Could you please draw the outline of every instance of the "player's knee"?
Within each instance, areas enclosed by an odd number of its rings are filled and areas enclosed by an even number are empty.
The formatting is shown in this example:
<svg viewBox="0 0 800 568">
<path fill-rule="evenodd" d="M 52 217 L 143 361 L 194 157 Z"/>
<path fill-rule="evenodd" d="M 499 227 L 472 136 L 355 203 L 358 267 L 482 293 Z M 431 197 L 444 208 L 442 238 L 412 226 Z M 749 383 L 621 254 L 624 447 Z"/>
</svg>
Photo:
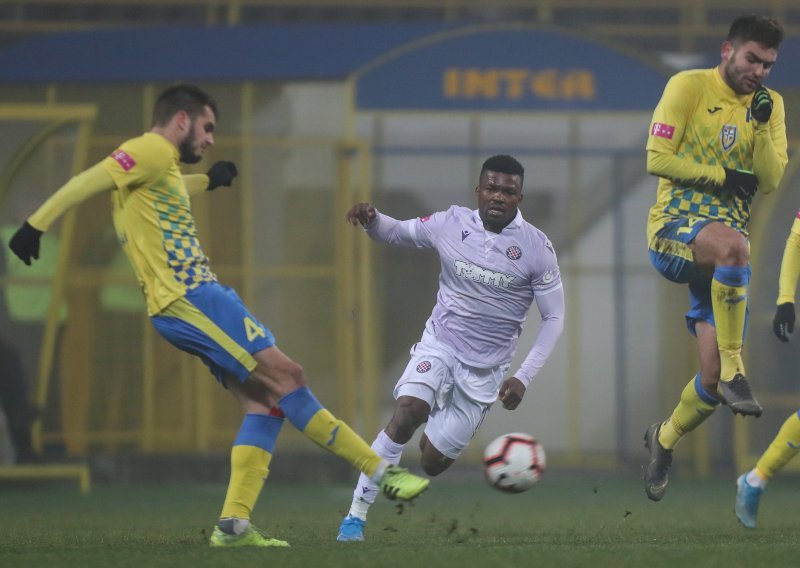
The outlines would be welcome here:
<svg viewBox="0 0 800 568">
<path fill-rule="evenodd" d="M 398 443 L 406 443 L 413 435 L 418 427 L 422 424 L 427 421 L 429 410 L 428 404 L 419 399 L 407 396 L 400 396 L 396 402 L 394 412 L 389 424 L 386 429 L 387 434 L 394 441 Z"/>
<path fill-rule="evenodd" d="M 749 251 L 747 246 L 743 239 L 728 239 L 723 245 L 719 253 L 718 264 L 729 266 L 746 266 L 749 262 Z"/>
<path fill-rule="evenodd" d="M 284 381 L 292 388 L 298 388 L 307 385 L 303 367 L 292 360 L 282 371 L 282 376 L 284 377 Z"/>
</svg>

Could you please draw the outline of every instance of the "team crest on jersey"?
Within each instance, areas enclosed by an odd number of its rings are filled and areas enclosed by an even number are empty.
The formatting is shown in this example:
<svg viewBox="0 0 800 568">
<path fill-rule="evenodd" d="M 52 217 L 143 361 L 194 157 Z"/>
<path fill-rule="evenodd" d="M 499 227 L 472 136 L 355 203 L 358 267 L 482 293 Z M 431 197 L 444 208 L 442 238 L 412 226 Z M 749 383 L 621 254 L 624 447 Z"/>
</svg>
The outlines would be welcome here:
<svg viewBox="0 0 800 568">
<path fill-rule="evenodd" d="M 721 136 L 721 143 L 724 150 L 727 151 L 735 144 L 738 138 L 738 127 L 735 125 L 727 124 L 722 127 Z"/>
<path fill-rule="evenodd" d="M 517 260 L 521 258 L 522 254 L 521 249 L 517 246 L 509 246 L 505 252 L 506 256 L 511 260 Z"/>
<path fill-rule="evenodd" d="M 416 366 L 416 372 L 421 374 L 424 373 L 428 372 L 432 367 L 432 363 L 431 365 L 430 361 L 425 360 L 421 362 Z"/>
</svg>

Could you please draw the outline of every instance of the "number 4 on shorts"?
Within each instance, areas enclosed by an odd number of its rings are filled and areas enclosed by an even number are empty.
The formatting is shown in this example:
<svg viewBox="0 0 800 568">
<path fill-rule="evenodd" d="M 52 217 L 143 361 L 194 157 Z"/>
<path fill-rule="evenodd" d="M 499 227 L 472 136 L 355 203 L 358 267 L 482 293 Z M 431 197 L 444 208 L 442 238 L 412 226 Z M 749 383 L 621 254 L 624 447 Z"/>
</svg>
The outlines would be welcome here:
<svg viewBox="0 0 800 568">
<path fill-rule="evenodd" d="M 248 341 L 252 341 L 258 336 L 262 337 L 266 337 L 266 334 L 262 327 L 260 326 L 254 321 L 249 317 L 244 317 L 244 323 Z"/>
</svg>

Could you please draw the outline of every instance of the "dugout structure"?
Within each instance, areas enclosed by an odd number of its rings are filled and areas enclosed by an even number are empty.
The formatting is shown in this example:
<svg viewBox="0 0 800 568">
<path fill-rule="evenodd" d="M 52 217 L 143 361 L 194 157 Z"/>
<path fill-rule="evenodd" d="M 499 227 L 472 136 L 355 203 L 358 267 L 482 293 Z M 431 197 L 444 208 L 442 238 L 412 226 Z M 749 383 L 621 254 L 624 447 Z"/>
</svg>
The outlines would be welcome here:
<svg viewBox="0 0 800 568">
<path fill-rule="evenodd" d="M 30 208 L 44 199 L 50 191 L 83 169 L 86 163 L 91 131 L 97 112 L 95 105 L 63 104 L 2 104 L 0 108 L 0 173 L 0 208 L 3 226 L 18 226 L 30 212 Z M 41 274 L 26 276 L 24 272 L 10 269 L 16 259 L 6 262 L 1 281 L 5 301 L 42 302 L 41 306 L 24 306 L 42 313 L 34 320 L 17 319 L 10 306 L 5 306 L 2 316 L 3 335 L 8 343 L 17 348 L 23 361 L 35 363 L 23 367 L 27 376 L 17 378 L 29 382 L 29 395 L 40 411 L 33 425 L 32 434 L 34 448 L 41 451 L 46 437 L 44 424 L 50 420 L 57 405 L 70 405 L 69 381 L 57 386 L 52 379 L 53 369 L 59 365 L 62 329 L 65 314 L 62 310 L 69 258 L 74 251 L 77 210 L 68 212 L 53 231 L 58 237 L 57 254 L 41 260 L 52 265 L 48 272 L 51 277 L 43 280 Z M 49 463 L 45 465 L 31 465 L 0 468 L 0 479 L 34 479 L 77 478 L 82 492 L 88 492 L 90 483 L 88 467 L 84 464 L 67 464 Z M 15 290 L 31 290 L 41 289 L 45 293 L 32 296 L 14 296 Z M 22 326 L 33 329 L 38 342 L 21 332 Z M 64 422 L 65 437 L 69 438 L 74 434 Z M 52 395 L 52 389 L 57 388 L 61 396 L 58 402 Z M 73 375 L 66 373 L 65 377 L 74 378 L 80 374 Z"/>
</svg>

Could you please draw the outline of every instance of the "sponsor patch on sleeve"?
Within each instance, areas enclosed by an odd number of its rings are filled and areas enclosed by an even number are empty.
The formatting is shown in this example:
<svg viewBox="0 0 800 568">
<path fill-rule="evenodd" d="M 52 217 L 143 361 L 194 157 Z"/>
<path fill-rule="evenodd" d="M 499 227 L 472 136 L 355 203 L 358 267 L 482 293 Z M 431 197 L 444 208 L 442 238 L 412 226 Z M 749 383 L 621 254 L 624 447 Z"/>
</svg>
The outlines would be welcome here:
<svg viewBox="0 0 800 568">
<path fill-rule="evenodd" d="M 111 157 L 116 161 L 117 161 L 124 171 L 128 171 L 136 165 L 135 161 L 130 155 L 123 151 L 118 149 L 111 153 Z"/>
<path fill-rule="evenodd" d="M 661 137 L 667 139 L 672 139 L 675 131 L 675 127 L 667 124 L 655 122 L 652 126 L 651 131 L 651 136 Z"/>
</svg>

